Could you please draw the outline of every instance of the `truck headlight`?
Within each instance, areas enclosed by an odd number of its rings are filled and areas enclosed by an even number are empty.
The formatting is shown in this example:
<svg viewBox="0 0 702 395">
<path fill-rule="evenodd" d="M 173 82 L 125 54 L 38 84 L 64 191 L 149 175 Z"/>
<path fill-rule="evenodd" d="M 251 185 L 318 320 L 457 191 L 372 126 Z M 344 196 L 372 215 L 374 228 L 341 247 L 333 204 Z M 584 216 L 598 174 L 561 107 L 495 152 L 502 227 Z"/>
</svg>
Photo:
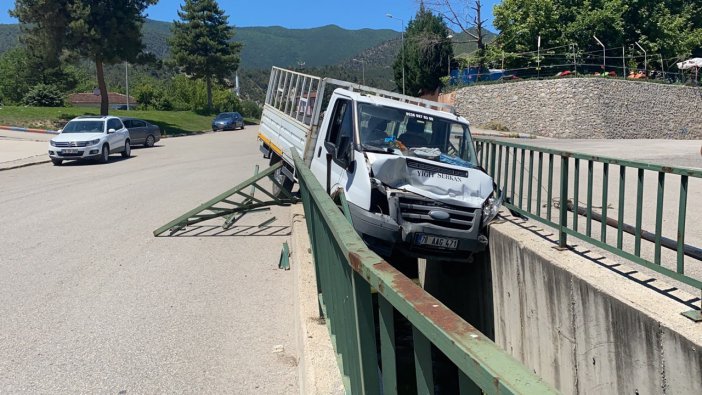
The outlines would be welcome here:
<svg viewBox="0 0 702 395">
<path fill-rule="evenodd" d="M 55 147 L 56 145 L 56 143 L 52 140 L 50 140 L 50 145 Z"/>
<path fill-rule="evenodd" d="M 100 141 L 100 139 L 94 139 L 96 140 L 92 140 L 87 142 L 87 146 L 92 146 L 98 144 Z"/>
<path fill-rule="evenodd" d="M 482 226 L 485 226 L 496 217 L 499 211 L 500 205 L 501 207 L 502 200 L 501 196 L 497 198 L 493 197 L 488 198 L 483 205 L 482 212 L 482 223 L 481 221 Z"/>
</svg>

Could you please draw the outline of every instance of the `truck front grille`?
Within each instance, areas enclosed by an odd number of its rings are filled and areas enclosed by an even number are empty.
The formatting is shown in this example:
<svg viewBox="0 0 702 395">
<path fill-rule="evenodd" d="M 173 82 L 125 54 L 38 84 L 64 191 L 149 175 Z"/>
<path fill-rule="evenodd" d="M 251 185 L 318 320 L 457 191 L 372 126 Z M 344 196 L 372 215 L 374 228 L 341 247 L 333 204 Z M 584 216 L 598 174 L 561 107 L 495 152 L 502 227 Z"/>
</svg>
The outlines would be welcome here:
<svg viewBox="0 0 702 395">
<path fill-rule="evenodd" d="M 441 202 L 412 197 L 399 197 L 399 204 L 401 216 L 404 221 L 415 223 L 428 223 L 448 228 L 470 231 L 475 221 L 477 209 L 447 204 Z M 429 213 L 434 210 L 441 211 L 449 214 L 449 218 L 445 220 L 434 219 Z"/>
</svg>

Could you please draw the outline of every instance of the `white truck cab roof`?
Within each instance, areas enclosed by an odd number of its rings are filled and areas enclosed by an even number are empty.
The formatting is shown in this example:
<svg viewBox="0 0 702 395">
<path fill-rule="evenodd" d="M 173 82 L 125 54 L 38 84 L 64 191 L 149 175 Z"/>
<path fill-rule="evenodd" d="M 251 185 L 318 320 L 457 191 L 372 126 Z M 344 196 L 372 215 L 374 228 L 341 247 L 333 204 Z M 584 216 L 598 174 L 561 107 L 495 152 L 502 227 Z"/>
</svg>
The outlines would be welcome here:
<svg viewBox="0 0 702 395">
<path fill-rule="evenodd" d="M 403 109 L 408 111 L 425 114 L 436 117 L 453 120 L 468 125 L 470 125 L 468 120 L 455 114 L 426 107 L 393 99 L 383 97 L 371 94 L 367 94 L 362 92 L 351 91 L 343 88 L 337 88 L 334 93 L 348 97 L 354 101 L 376 105 Z"/>
</svg>

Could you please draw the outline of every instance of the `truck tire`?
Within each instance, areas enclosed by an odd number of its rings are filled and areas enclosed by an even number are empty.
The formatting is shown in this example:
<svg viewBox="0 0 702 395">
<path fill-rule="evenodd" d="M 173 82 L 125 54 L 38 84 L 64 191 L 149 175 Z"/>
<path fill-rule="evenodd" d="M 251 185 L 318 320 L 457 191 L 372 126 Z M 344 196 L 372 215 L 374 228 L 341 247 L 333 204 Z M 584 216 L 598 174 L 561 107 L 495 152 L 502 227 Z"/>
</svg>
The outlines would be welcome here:
<svg viewBox="0 0 702 395">
<path fill-rule="evenodd" d="M 293 187 L 293 181 L 288 178 L 282 171 L 282 167 L 274 172 L 273 176 L 282 186 L 287 192 L 291 192 Z M 285 195 L 282 191 L 277 185 L 273 184 L 272 187 L 272 194 L 279 198 L 285 197 Z M 272 166 L 283 160 L 278 155 L 272 154 L 270 161 L 270 166 Z"/>
</svg>

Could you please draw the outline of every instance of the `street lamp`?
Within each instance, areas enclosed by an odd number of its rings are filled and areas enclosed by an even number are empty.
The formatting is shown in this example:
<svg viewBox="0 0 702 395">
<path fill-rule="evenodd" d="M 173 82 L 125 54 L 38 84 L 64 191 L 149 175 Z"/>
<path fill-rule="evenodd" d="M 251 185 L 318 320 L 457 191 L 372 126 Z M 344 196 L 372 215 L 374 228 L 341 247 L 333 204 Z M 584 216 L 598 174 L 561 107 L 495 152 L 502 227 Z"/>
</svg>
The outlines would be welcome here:
<svg viewBox="0 0 702 395">
<path fill-rule="evenodd" d="M 603 70 L 606 74 L 606 48 L 604 44 L 594 35 L 592 36 L 603 49 Z"/>
<path fill-rule="evenodd" d="M 360 62 L 362 65 L 362 82 L 364 86 L 365 84 L 365 63 L 363 59 L 360 60 L 356 59 L 351 59 L 356 62 Z"/>
<path fill-rule="evenodd" d="M 645 49 L 640 45 L 638 41 L 634 43 L 636 44 L 635 45 L 644 52 L 645 60 L 644 59 L 645 70 L 645 74 L 648 75 L 647 70 L 647 53 Z"/>
<path fill-rule="evenodd" d="M 448 59 L 447 64 L 448 73 L 449 79 L 451 75 L 450 70 L 451 70 L 450 65 L 450 52 L 447 56 Z M 450 40 L 454 37 L 453 35 L 449 34 L 446 38 Z"/>
<path fill-rule="evenodd" d="M 395 19 L 401 21 L 402 27 L 402 39 L 401 43 L 402 47 L 401 49 L 402 55 L 402 82 L 403 96 L 405 93 L 405 60 L 404 37 L 404 29 L 405 31 L 404 19 L 396 17 L 389 13 L 385 14 L 388 18 Z"/>
</svg>

